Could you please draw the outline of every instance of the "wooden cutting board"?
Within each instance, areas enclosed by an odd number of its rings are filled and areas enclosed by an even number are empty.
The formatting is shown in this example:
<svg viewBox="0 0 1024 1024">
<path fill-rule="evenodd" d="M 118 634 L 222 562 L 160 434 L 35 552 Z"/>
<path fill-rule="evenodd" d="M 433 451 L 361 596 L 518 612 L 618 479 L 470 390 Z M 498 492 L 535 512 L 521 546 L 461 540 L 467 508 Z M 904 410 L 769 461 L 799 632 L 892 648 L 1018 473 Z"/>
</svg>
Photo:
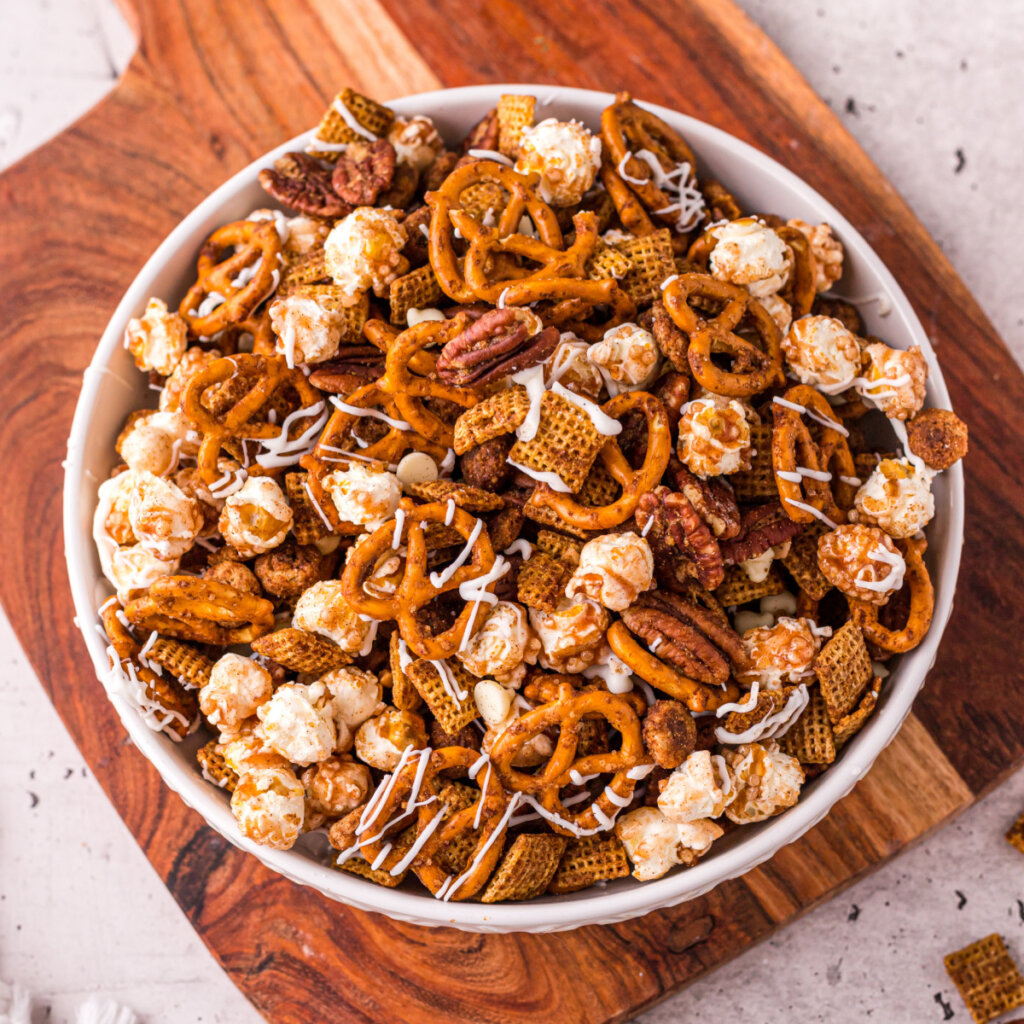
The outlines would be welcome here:
<svg viewBox="0 0 1024 1024">
<path fill-rule="evenodd" d="M 1024 658 L 1024 631 L 1016 628 L 1024 567 L 1024 529 L 1019 502 L 1024 459 L 1019 441 L 1024 378 L 955 272 L 898 195 L 770 41 L 725 0 L 475 0 L 129 0 L 141 43 L 128 71 L 108 98 L 62 135 L 0 176 L 0 326 L 3 362 L 0 450 L 6 475 L 0 517 L 5 543 L 0 598 L 43 684 L 99 781 L 197 931 L 239 988 L 273 1024 L 363 1022 L 622 1021 L 739 953 L 959 812 L 1017 767 L 1024 753 L 1024 703 L 1014 696 Z M 253 158 L 316 121 L 327 99 L 344 83 L 382 99 L 448 85 L 520 80 L 632 91 L 717 125 L 775 156 L 827 196 L 859 227 L 901 281 L 938 350 L 955 406 L 972 427 L 966 543 L 956 610 L 915 713 L 869 775 L 818 827 L 763 866 L 689 904 L 632 922 L 548 936 L 486 936 L 420 928 L 344 908 L 275 876 L 221 840 L 175 797 L 129 743 L 105 699 L 73 624 L 60 535 L 61 462 L 82 371 L 120 295 L 159 240 L 210 190 Z"/>
</svg>

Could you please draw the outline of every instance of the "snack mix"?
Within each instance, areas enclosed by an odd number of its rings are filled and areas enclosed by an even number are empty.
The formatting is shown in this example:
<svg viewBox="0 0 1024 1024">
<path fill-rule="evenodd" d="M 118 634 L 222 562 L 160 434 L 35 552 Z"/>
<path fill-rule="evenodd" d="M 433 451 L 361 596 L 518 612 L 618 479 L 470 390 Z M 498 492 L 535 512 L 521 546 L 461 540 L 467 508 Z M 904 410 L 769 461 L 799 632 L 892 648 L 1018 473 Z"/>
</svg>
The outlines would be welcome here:
<svg viewBox="0 0 1024 1024">
<path fill-rule="evenodd" d="M 630 874 L 643 882 L 695 864 L 725 832 L 784 812 L 865 723 L 884 691 L 885 662 L 923 641 L 934 608 L 923 531 L 935 512 L 931 481 L 967 452 L 966 427 L 951 411 L 923 410 L 927 365 L 918 348 L 898 352 L 867 333 L 856 306 L 828 291 L 842 278 L 843 246 L 828 226 L 742 209 L 724 184 L 705 178 L 680 133 L 622 93 L 594 126 L 539 116 L 533 96 L 507 95 L 462 140 L 442 139 L 429 117 L 408 118 L 346 88 L 333 102 L 306 148 L 259 172 L 268 205 L 214 231 L 199 250 L 194 283 L 175 309 L 158 296 L 127 327 L 124 344 L 158 396 L 158 408 L 131 412 L 115 446 L 121 461 L 100 488 L 93 533 L 113 595 L 99 609 L 112 666 L 109 688 L 137 705 L 149 727 L 195 746 L 203 776 L 228 792 L 240 833 L 255 843 L 286 850 L 312 830 L 329 837 L 332 866 L 392 888 L 412 874 L 436 899 L 493 902 L 569 892 Z"/>
</svg>

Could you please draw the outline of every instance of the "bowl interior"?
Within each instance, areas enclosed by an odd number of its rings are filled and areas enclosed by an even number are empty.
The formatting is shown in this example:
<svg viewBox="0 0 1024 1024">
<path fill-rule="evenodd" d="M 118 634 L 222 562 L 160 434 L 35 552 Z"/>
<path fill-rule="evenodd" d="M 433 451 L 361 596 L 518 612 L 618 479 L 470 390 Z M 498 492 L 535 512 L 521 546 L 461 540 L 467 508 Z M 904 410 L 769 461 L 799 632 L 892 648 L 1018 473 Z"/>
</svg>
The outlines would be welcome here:
<svg viewBox="0 0 1024 1024">
<path fill-rule="evenodd" d="M 326 845 L 322 836 L 305 837 L 294 851 L 278 852 L 254 845 L 238 835 L 225 795 L 201 779 L 194 757 L 198 736 L 178 745 L 148 729 L 133 707 L 116 694 L 111 697 L 130 736 L 174 790 L 225 838 L 288 877 L 347 903 L 418 923 L 491 931 L 547 931 L 625 919 L 697 896 L 722 881 L 746 871 L 807 830 L 864 775 L 881 749 L 894 737 L 930 667 L 951 608 L 962 540 L 963 482 L 959 464 L 935 480 L 936 517 L 929 527 L 928 562 L 937 594 L 934 623 L 924 643 L 897 663 L 874 715 L 829 771 L 805 787 L 799 804 L 772 820 L 732 831 L 695 867 L 643 885 L 628 878 L 565 897 L 544 897 L 526 904 L 484 905 L 438 902 L 416 886 L 389 890 L 323 866 Z M 77 616 L 99 678 L 108 672 L 103 640 L 93 627 L 97 607 L 112 592 L 101 572 L 90 534 L 98 486 L 116 461 L 112 443 L 130 410 L 153 405 L 154 396 L 121 343 L 125 326 L 155 294 L 174 306 L 192 281 L 197 248 L 213 228 L 269 204 L 255 174 L 282 153 L 304 146 L 305 134 L 259 159 L 220 187 L 184 219 L 147 262 L 120 302 L 85 374 L 68 448 L 64 501 L 66 555 Z M 722 179 L 746 209 L 830 223 L 846 248 L 845 272 L 838 291 L 861 301 L 884 295 L 890 310 L 875 300 L 861 306 L 868 330 L 900 349 L 920 344 L 929 362 L 928 405 L 949 408 L 949 397 L 925 331 L 890 272 L 842 215 L 792 173 L 758 151 L 711 126 L 652 104 L 647 104 L 686 136 L 696 154 L 701 175 Z M 448 140 L 455 140 L 493 106 L 502 92 L 525 91 L 538 96 L 538 117 L 576 118 L 595 128 L 611 94 L 547 86 L 492 86 L 448 90 L 404 98 L 389 103 L 399 114 L 429 113 Z"/>
</svg>

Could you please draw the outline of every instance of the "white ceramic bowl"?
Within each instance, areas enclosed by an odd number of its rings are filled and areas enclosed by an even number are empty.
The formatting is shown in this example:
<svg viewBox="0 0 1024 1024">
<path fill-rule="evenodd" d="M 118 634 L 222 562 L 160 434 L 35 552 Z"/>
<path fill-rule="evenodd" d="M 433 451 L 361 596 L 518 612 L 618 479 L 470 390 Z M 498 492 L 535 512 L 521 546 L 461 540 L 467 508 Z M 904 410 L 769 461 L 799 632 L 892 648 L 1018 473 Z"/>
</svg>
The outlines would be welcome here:
<svg viewBox="0 0 1024 1024">
<path fill-rule="evenodd" d="M 131 738 L 168 784 L 222 836 L 278 872 L 344 903 L 422 925 L 449 925 L 475 931 L 554 931 L 627 919 L 693 898 L 757 865 L 810 828 L 865 775 L 881 750 L 894 738 L 931 666 L 951 609 L 961 550 L 964 506 L 962 470 L 958 464 L 935 481 L 936 516 L 929 529 L 928 561 L 935 585 L 936 605 L 932 628 L 922 645 L 898 661 L 873 717 L 826 773 L 806 787 L 797 806 L 766 822 L 732 831 L 697 866 L 642 885 L 628 878 L 563 897 L 545 897 L 523 904 L 439 903 L 414 883 L 392 890 L 322 866 L 312 845 L 282 853 L 255 845 L 239 836 L 225 793 L 204 782 L 193 759 L 198 737 L 179 745 L 148 729 L 135 709 L 118 695 L 111 698 Z M 152 394 L 121 343 L 127 319 L 140 314 L 150 296 L 161 296 L 174 305 L 193 279 L 194 260 L 202 240 L 216 227 L 269 203 L 256 174 L 283 153 L 304 147 L 306 135 L 289 141 L 236 174 L 183 219 L 142 268 L 116 310 L 85 374 L 68 448 L 64 497 L 64 527 L 67 563 L 78 621 L 99 678 L 108 674 L 103 641 L 93 626 L 98 605 L 109 595 L 90 533 L 98 486 L 115 462 L 113 443 L 128 411 L 152 404 Z M 682 132 L 696 153 L 701 173 L 721 179 L 748 209 L 831 223 L 847 252 L 841 292 L 857 297 L 885 295 L 892 311 L 882 320 L 877 302 L 861 306 L 869 329 L 900 349 L 920 344 L 930 366 L 928 404 L 948 408 L 949 396 L 924 329 L 892 275 L 852 225 L 820 195 L 779 164 L 748 145 L 700 121 L 651 104 L 651 108 Z M 539 116 L 577 117 L 596 129 L 601 110 L 614 99 L 610 94 L 570 88 L 489 85 L 446 90 L 403 98 L 389 104 L 400 114 L 428 113 L 446 137 L 455 141 L 508 91 L 524 91 L 538 96 Z"/>
</svg>

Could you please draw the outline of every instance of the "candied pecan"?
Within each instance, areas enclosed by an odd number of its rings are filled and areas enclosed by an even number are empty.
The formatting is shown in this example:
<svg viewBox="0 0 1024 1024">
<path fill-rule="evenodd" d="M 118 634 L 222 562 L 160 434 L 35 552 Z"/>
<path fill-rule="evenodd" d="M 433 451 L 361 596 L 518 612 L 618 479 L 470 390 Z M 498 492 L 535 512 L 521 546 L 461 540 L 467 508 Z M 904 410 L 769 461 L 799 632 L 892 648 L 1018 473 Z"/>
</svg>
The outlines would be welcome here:
<svg viewBox="0 0 1024 1024">
<path fill-rule="evenodd" d="M 664 699 L 655 702 L 649 709 L 643 721 L 642 733 L 645 749 L 660 768 L 673 769 L 682 764 L 693 750 L 696 742 L 696 726 L 690 711 L 680 701 Z"/>
<path fill-rule="evenodd" d="M 731 673 L 731 664 L 743 664 L 745 656 L 741 639 L 730 626 L 706 608 L 679 595 L 661 591 L 650 591 L 641 595 L 635 603 L 621 613 L 622 622 L 649 646 L 657 640 L 657 657 L 672 665 L 687 675 L 703 683 L 720 684 L 727 682 Z"/>
<path fill-rule="evenodd" d="M 430 746 L 435 749 L 451 746 L 466 747 L 477 751 L 481 750 L 482 734 L 471 722 L 455 733 L 447 733 L 437 720 L 432 720 L 429 727 Z M 441 773 L 446 777 L 453 778 L 463 774 L 465 770 L 461 767 L 457 767 Z"/>
<path fill-rule="evenodd" d="M 409 261 L 411 269 L 416 269 L 426 264 L 429 259 L 428 237 L 431 218 L 431 211 L 429 206 L 421 206 L 407 214 L 403 223 L 407 234 L 407 241 L 402 250 L 402 255 Z"/>
<path fill-rule="evenodd" d="M 741 527 L 741 515 L 731 486 L 725 479 L 713 477 L 703 480 L 692 473 L 673 455 L 669 467 L 670 477 L 677 490 L 687 498 L 717 538 L 728 539 L 736 537 Z"/>
<path fill-rule="evenodd" d="M 439 377 L 445 382 L 459 386 L 486 384 L 541 363 L 552 354 L 559 341 L 559 331 L 551 326 L 532 336 L 522 319 L 522 312 L 516 308 L 493 309 L 485 314 L 445 345 L 437 360 L 436 369 Z"/>
<path fill-rule="evenodd" d="M 735 564 L 762 555 L 771 548 L 794 538 L 804 529 L 803 524 L 795 523 L 786 515 L 780 502 L 776 501 L 761 505 L 747 508 L 742 511 L 739 532 L 730 540 L 725 541 L 720 545 L 724 564 Z"/>
<path fill-rule="evenodd" d="M 656 766 L 648 777 L 643 799 L 644 806 L 656 807 L 663 783 L 672 775 L 671 770 Z M 716 743 L 712 733 L 712 741 Z M 712 716 L 711 721 L 716 721 Z"/>
<path fill-rule="evenodd" d="M 522 510 L 514 505 L 500 510 L 488 518 L 488 531 L 493 547 L 496 551 L 502 551 L 508 547 L 518 538 L 525 520 Z"/>
<path fill-rule="evenodd" d="M 208 566 L 201 574 L 203 578 L 226 584 L 243 593 L 262 597 L 262 590 L 259 580 L 247 566 L 237 561 L 225 559 Z"/>
<path fill-rule="evenodd" d="M 385 366 L 385 355 L 373 345 L 341 346 L 337 358 L 318 364 L 317 369 L 310 374 L 309 380 L 312 385 L 320 390 L 334 394 L 347 395 L 358 388 L 377 379 L 384 374 Z"/>
<path fill-rule="evenodd" d="M 504 487 L 511 475 L 512 468 L 506 462 L 513 443 L 513 438 L 507 434 L 484 442 L 464 453 L 460 458 L 460 465 L 463 477 L 468 484 L 497 493 Z"/>
<path fill-rule="evenodd" d="M 712 179 L 708 179 L 697 183 L 704 199 L 708 224 L 724 220 L 731 221 L 739 219 L 742 215 L 742 211 L 734 196 L 719 181 Z"/>
<path fill-rule="evenodd" d="M 650 311 L 651 319 L 651 331 L 660 349 L 677 372 L 689 376 L 689 366 L 687 358 L 688 338 L 672 319 L 662 301 L 658 300 L 653 303 Z"/>
<path fill-rule="evenodd" d="M 719 543 L 686 496 L 661 485 L 641 496 L 635 515 L 636 524 L 644 531 L 654 557 L 656 574 L 660 584 L 674 590 L 678 589 L 688 577 L 695 577 L 705 589 L 714 590 L 724 579 L 724 568 Z"/>
<path fill-rule="evenodd" d="M 291 209 L 307 215 L 329 218 L 345 217 L 352 210 L 352 206 L 344 201 L 335 191 L 331 182 L 331 172 L 307 154 L 295 152 L 286 154 L 276 161 L 273 169 L 266 168 L 260 171 L 258 177 L 260 184 L 272 197 Z"/>
<path fill-rule="evenodd" d="M 390 186 L 395 173 L 396 154 L 393 146 L 385 139 L 378 139 L 372 142 L 363 141 L 350 143 L 345 151 L 340 154 L 333 171 L 331 181 L 334 191 L 346 202 L 354 206 L 372 206 L 380 193 Z"/>
<path fill-rule="evenodd" d="M 276 548 L 256 558 L 254 568 L 256 575 L 268 594 L 281 598 L 297 597 L 316 582 L 329 578 L 336 560 L 333 555 L 325 556 L 313 545 L 300 545 L 291 537 Z"/>
<path fill-rule="evenodd" d="M 397 210 L 403 209 L 411 203 L 415 196 L 419 187 L 420 177 L 419 171 L 412 164 L 401 163 L 396 166 L 391 185 L 377 197 L 377 205 L 381 207 L 391 207 Z"/>
<path fill-rule="evenodd" d="M 473 126 L 461 143 L 460 150 L 462 154 L 466 154 L 471 149 L 480 149 L 497 150 L 498 146 L 499 130 L 497 108 L 493 108 L 479 121 Z"/>
<path fill-rule="evenodd" d="M 819 295 L 814 300 L 812 307 L 812 314 L 827 316 L 839 321 L 855 335 L 864 335 L 864 324 L 861 316 L 856 306 L 851 303 L 838 299 L 826 298 Z"/>
<path fill-rule="evenodd" d="M 454 168 L 459 158 L 455 151 L 445 150 L 438 154 L 434 160 L 422 174 L 421 183 L 425 192 L 432 191 L 438 189 Z"/>
<path fill-rule="evenodd" d="M 908 443 L 911 452 L 921 458 L 931 469 L 946 470 L 968 452 L 968 430 L 966 424 L 951 411 L 933 408 L 921 411 L 907 425 Z"/>
<path fill-rule="evenodd" d="M 690 378 L 685 374 L 674 371 L 670 371 L 657 382 L 653 392 L 664 404 L 669 417 L 670 425 L 673 432 L 677 429 L 683 406 L 688 402 L 691 383 Z"/>
</svg>

